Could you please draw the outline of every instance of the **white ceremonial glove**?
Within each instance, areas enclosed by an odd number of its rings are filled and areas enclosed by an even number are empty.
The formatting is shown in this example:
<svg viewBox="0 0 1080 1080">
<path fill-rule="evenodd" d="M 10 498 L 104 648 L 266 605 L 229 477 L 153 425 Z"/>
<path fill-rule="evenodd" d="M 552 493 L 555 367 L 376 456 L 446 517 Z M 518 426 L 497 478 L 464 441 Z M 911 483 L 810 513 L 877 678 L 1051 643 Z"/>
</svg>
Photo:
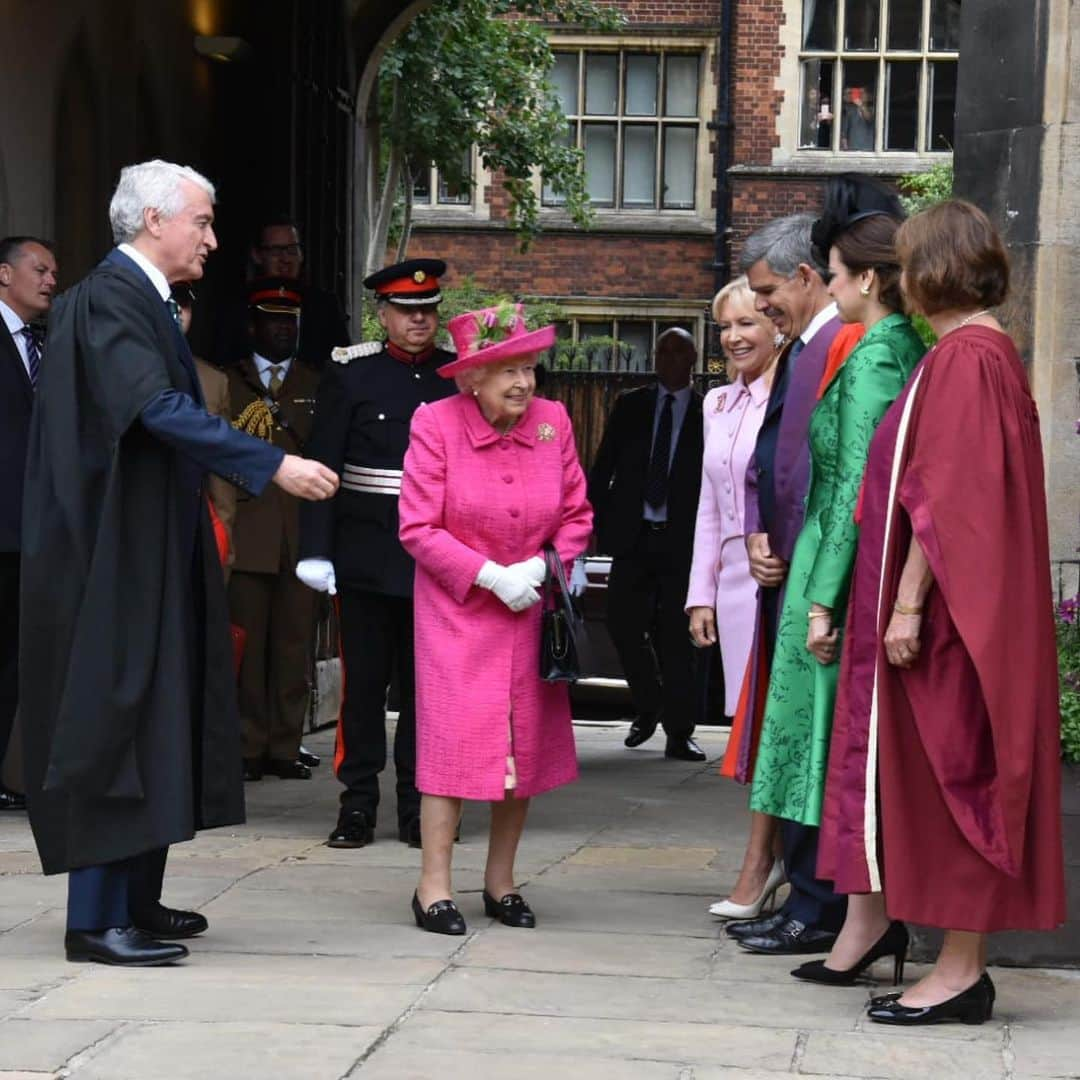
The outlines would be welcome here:
<svg viewBox="0 0 1080 1080">
<path fill-rule="evenodd" d="M 540 588 L 543 584 L 546 574 L 546 566 L 545 559 L 541 556 L 535 556 L 527 560 L 509 565 L 507 569 L 513 572 L 520 571 L 534 588 Z"/>
<path fill-rule="evenodd" d="M 332 596 L 336 594 L 336 580 L 334 567 L 331 561 L 319 558 L 302 559 L 296 566 L 296 575 L 300 581 L 313 590 L 327 593 Z"/>
<path fill-rule="evenodd" d="M 483 565 L 477 575 L 475 584 L 492 592 L 513 612 L 523 611 L 540 600 L 540 595 L 530 582 L 527 576 L 520 568 L 504 567 L 488 559 Z"/>
</svg>

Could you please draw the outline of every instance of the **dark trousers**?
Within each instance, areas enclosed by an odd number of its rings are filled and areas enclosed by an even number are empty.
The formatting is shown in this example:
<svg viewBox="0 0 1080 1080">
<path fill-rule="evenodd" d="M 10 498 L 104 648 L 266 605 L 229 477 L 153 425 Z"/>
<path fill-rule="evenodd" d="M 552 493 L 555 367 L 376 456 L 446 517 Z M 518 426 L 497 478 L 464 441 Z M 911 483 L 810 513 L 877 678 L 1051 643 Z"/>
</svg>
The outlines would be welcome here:
<svg viewBox="0 0 1080 1080">
<path fill-rule="evenodd" d="M 2 765 L 9 743 L 18 701 L 19 581 L 20 556 L 18 552 L 0 552 L 0 765 Z"/>
<path fill-rule="evenodd" d="M 168 848 L 162 848 L 116 862 L 69 871 L 68 879 L 67 930 L 94 931 L 130 926 L 135 918 L 160 901 Z"/>
<path fill-rule="evenodd" d="M 666 734 L 671 738 L 691 736 L 700 710 L 700 681 L 697 676 L 698 658 L 690 639 L 685 605 L 688 577 L 687 552 L 671 552 L 666 530 L 653 528 L 644 522 L 633 552 L 613 559 L 607 590 L 607 626 L 628 683 L 636 710 L 640 715 L 659 714 Z"/>
<path fill-rule="evenodd" d="M 344 698 L 339 725 L 336 776 L 346 786 L 340 797 L 343 809 L 362 810 L 375 819 L 379 798 L 378 776 L 386 764 L 386 700 L 391 681 L 397 684 L 399 711 L 394 746 L 398 821 L 403 824 L 418 816 L 420 797 L 415 786 L 416 753 L 413 618 L 413 599 L 344 588 L 340 592 L 340 621 L 344 671 Z"/>
</svg>

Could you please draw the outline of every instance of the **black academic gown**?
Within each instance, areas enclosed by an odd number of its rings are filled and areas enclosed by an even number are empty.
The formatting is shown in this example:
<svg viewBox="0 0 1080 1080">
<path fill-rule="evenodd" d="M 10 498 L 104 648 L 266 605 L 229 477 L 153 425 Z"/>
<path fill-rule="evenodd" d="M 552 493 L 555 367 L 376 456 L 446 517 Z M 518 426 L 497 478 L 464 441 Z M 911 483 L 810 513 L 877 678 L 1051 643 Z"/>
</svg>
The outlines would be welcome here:
<svg viewBox="0 0 1080 1080">
<path fill-rule="evenodd" d="M 116 252 L 55 303 L 30 438 L 23 523 L 20 702 L 30 820 L 46 874 L 121 860 L 191 838 L 197 828 L 240 823 L 244 818 L 240 742 L 224 586 L 208 515 L 200 465 L 149 433 L 138 418 L 145 407 L 170 388 L 203 401 L 189 352 L 152 284 L 125 255 Z M 222 424 L 215 436 L 218 454 L 237 471 L 227 479 L 242 482 L 240 435 Z"/>
</svg>

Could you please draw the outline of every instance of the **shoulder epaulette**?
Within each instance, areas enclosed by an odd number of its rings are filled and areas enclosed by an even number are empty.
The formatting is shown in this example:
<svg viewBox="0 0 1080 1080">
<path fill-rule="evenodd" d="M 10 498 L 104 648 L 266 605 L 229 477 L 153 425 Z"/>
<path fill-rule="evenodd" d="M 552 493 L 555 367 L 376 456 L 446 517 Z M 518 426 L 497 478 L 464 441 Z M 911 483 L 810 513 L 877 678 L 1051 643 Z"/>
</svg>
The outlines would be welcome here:
<svg viewBox="0 0 1080 1080">
<path fill-rule="evenodd" d="M 383 343 L 371 341 L 347 346 L 334 347 L 331 352 L 331 358 L 335 363 L 346 365 L 353 359 L 358 357 L 375 355 L 383 350 Z"/>
</svg>

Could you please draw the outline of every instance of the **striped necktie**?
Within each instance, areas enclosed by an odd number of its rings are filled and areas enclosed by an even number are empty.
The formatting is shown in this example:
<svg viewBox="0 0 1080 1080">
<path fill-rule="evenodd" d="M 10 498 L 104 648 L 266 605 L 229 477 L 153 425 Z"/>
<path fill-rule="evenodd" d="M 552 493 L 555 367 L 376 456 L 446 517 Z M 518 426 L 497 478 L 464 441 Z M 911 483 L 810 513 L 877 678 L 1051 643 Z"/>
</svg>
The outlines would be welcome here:
<svg viewBox="0 0 1080 1080">
<path fill-rule="evenodd" d="M 41 353 L 37 335 L 29 325 L 24 325 L 20 331 L 24 338 L 27 361 L 28 374 L 32 385 L 36 387 L 38 379 Z"/>
</svg>

